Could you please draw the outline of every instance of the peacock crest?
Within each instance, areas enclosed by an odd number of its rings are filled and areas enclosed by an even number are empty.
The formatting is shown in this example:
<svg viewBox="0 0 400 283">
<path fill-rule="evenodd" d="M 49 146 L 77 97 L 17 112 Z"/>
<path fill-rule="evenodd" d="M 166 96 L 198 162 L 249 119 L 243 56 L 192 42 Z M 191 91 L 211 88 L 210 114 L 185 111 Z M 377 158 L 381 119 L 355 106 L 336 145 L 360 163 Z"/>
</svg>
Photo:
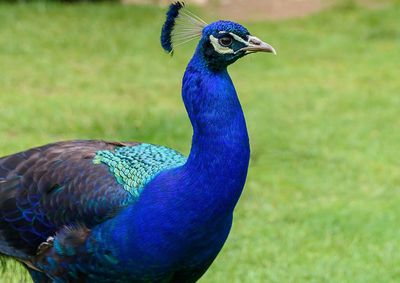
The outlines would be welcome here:
<svg viewBox="0 0 400 283">
<path fill-rule="evenodd" d="M 164 49 L 165 50 L 170 53 L 173 54 L 175 48 L 179 46 L 201 37 L 203 29 L 207 26 L 206 22 L 198 16 L 191 12 L 187 9 L 184 2 L 176 2 L 171 4 L 167 12 L 166 16 L 166 20 L 162 28 L 161 37 L 161 44 Z"/>
</svg>

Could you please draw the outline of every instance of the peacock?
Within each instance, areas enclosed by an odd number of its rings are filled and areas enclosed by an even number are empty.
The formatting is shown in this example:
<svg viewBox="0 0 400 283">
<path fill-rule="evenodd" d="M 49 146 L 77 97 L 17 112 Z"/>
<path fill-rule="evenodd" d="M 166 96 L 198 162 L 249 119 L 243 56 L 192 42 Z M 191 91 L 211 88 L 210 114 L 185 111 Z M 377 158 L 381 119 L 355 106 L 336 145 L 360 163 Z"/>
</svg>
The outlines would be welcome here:
<svg viewBox="0 0 400 283">
<path fill-rule="evenodd" d="M 187 157 L 172 149 L 154 144 L 135 142 L 113 142 L 89 140 L 79 140 L 53 143 L 0 158 L 0 253 L 3 259 L 14 258 L 25 266 L 34 282 L 195 282 L 202 276 L 212 263 L 225 243 L 231 228 L 234 209 L 245 185 L 250 156 L 249 140 L 244 116 L 235 88 L 227 71 L 228 66 L 246 55 L 257 52 L 275 53 L 274 48 L 251 34 L 240 24 L 229 21 L 218 21 L 208 24 L 187 9 L 183 2 L 175 2 L 169 5 L 161 35 L 161 46 L 169 53 L 173 53 L 177 46 L 197 38 L 199 42 L 184 74 L 182 86 L 182 96 L 193 130 L 191 151 Z"/>
</svg>

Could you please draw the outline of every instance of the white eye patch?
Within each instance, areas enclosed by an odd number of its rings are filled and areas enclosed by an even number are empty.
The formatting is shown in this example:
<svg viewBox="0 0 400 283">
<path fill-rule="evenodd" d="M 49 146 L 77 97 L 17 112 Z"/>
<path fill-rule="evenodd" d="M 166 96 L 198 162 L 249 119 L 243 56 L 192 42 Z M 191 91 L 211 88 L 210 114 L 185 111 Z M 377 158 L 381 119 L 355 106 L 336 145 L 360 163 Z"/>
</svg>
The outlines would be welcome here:
<svg viewBox="0 0 400 283">
<path fill-rule="evenodd" d="M 221 54 L 234 54 L 235 52 L 234 50 L 228 47 L 222 46 L 219 44 L 219 40 L 212 35 L 210 35 L 209 39 L 215 50 L 217 52 Z M 235 40 L 244 44 L 247 46 L 250 44 L 241 37 L 233 33 L 229 33 L 233 38 Z M 219 32 L 222 33 L 226 33 L 224 32 Z"/>
<path fill-rule="evenodd" d="M 233 54 L 234 52 L 234 50 L 228 47 L 221 46 L 219 43 L 219 40 L 212 35 L 210 35 L 209 39 L 215 50 L 217 52 L 220 54 Z"/>
</svg>

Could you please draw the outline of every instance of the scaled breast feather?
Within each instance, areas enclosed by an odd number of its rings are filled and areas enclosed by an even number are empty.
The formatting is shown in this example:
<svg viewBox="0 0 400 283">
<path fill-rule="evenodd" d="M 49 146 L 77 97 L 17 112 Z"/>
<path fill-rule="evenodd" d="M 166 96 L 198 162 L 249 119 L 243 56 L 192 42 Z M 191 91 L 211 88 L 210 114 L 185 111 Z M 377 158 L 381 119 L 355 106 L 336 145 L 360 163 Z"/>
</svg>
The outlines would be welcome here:
<svg viewBox="0 0 400 283">
<path fill-rule="evenodd" d="M 181 166 L 186 162 L 187 158 L 178 152 L 166 147 L 148 144 L 141 144 L 137 146 L 131 146 L 118 148 L 114 151 L 106 150 L 97 152 L 93 162 L 95 164 L 100 164 L 102 163 L 108 166 L 110 171 L 115 177 L 118 182 L 123 186 L 123 188 L 137 198 L 143 189 L 156 175 L 165 170 L 172 169 Z"/>
</svg>

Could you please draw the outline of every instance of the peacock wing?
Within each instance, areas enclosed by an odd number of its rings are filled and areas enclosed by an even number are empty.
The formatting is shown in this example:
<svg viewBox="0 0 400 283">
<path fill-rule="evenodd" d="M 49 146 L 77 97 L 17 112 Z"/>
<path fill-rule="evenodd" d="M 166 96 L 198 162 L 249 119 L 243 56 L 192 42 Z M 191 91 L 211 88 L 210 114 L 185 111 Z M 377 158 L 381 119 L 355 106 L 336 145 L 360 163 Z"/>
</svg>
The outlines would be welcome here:
<svg viewBox="0 0 400 283">
<path fill-rule="evenodd" d="M 72 141 L 52 144 L 32 149 L 6 157 L 0 158 L 0 254 L 16 257 L 22 260 L 35 255 L 40 244 L 46 241 L 48 237 L 52 236 L 63 227 L 73 224 L 82 224 L 89 228 L 94 226 L 104 221 L 137 198 L 137 196 L 125 189 L 121 183 L 110 170 L 110 166 L 102 162 L 94 162 L 97 152 L 112 152 L 119 148 L 129 147 L 133 148 L 139 145 L 138 143 L 118 143 L 98 141 Z"/>
</svg>

